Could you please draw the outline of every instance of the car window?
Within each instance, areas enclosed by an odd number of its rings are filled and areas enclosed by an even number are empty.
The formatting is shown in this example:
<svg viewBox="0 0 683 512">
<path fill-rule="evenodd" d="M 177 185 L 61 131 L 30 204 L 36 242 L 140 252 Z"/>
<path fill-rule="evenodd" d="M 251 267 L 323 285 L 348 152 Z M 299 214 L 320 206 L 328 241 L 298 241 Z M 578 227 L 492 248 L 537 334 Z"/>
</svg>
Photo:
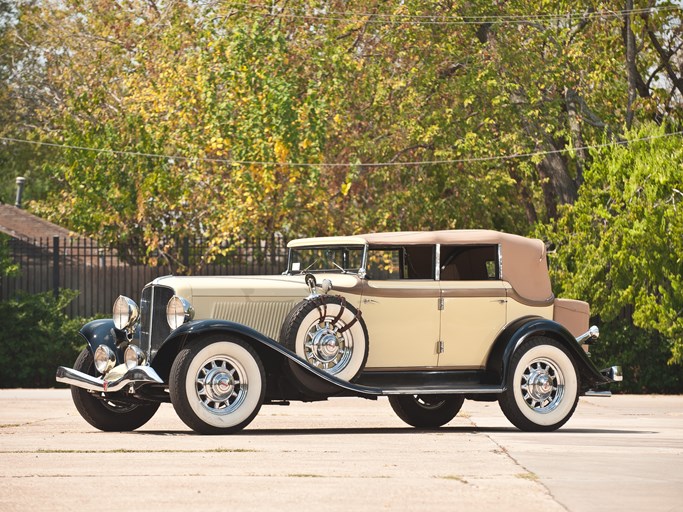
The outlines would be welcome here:
<svg viewBox="0 0 683 512">
<path fill-rule="evenodd" d="M 381 280 L 410 279 L 435 279 L 435 246 L 429 245 L 418 245 L 416 246 L 406 246 L 370 247 L 368 252 L 367 275 L 368 279 Z"/>
<path fill-rule="evenodd" d="M 497 244 L 488 246 L 441 246 L 440 280 L 495 280 L 500 279 L 500 273 Z"/>
</svg>

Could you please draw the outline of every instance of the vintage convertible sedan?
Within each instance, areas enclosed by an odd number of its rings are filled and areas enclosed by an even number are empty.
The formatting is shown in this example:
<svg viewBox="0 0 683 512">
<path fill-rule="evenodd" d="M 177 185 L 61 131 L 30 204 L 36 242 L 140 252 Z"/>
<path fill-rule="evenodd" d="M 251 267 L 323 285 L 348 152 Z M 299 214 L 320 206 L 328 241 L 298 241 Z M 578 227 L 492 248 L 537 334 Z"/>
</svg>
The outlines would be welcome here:
<svg viewBox="0 0 683 512">
<path fill-rule="evenodd" d="M 144 287 L 139 303 L 121 295 L 114 304 L 113 319 L 91 321 L 80 330 L 87 344 L 72 368 L 58 367 L 56 380 L 70 385 L 75 406 L 86 421 L 103 431 L 127 431 L 140 427 L 153 417 L 161 402 L 171 402 L 179 417 L 192 429 L 203 434 L 226 434 L 241 430 L 253 420 L 263 404 L 288 404 L 291 400 L 316 401 L 345 395 L 373 399 L 385 396 L 400 419 L 418 428 L 436 428 L 455 418 L 465 399 L 498 401 L 505 416 L 520 429 L 528 431 L 553 431 L 569 421 L 582 394 L 598 393 L 595 388 L 622 379 L 619 366 L 598 370 L 589 359 L 588 346 L 598 338 L 598 328 L 589 326 L 589 306 L 585 302 L 554 297 L 549 279 L 545 245 L 539 240 L 487 230 L 452 230 L 448 231 L 379 233 L 353 236 L 299 239 L 289 243 L 288 267 L 281 276 L 161 277 Z"/>
</svg>

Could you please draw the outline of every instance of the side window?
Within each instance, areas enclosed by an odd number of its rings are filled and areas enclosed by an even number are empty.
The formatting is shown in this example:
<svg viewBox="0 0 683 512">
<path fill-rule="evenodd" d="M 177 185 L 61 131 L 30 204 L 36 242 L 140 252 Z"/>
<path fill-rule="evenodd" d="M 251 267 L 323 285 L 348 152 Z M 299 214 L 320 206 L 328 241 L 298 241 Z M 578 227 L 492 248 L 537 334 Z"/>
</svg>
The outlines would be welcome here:
<svg viewBox="0 0 683 512">
<path fill-rule="evenodd" d="M 400 279 L 401 275 L 401 265 L 400 248 L 371 248 L 368 250 L 367 273 L 367 278 L 375 280 L 383 280 Z"/>
<path fill-rule="evenodd" d="M 387 247 L 370 247 L 368 253 L 367 274 L 368 278 L 375 280 L 408 279 L 435 279 L 435 246 L 409 246 Z"/>
<path fill-rule="evenodd" d="M 441 246 L 440 280 L 495 280 L 500 279 L 500 274 L 497 245 L 489 246 Z"/>
</svg>

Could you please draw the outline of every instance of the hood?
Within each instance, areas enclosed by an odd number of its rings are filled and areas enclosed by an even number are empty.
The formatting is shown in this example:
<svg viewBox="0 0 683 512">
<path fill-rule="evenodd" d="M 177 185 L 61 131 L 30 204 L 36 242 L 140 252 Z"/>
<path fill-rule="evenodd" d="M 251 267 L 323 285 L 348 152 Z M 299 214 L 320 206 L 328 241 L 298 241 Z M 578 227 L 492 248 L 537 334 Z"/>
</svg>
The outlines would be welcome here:
<svg viewBox="0 0 683 512">
<path fill-rule="evenodd" d="M 289 298 L 294 299 L 302 299 L 309 295 L 309 289 L 305 282 L 305 275 L 279 275 L 274 276 L 167 276 L 154 279 L 153 284 L 173 288 L 176 294 L 185 298 L 191 302 L 196 298 L 205 297 L 218 297 L 222 298 L 237 297 L 249 300 L 264 299 L 270 299 L 281 300 Z M 325 279 L 329 279 L 334 286 L 330 293 L 339 292 L 351 292 L 355 290 L 360 291 L 361 279 L 355 275 L 329 274 L 315 274 L 316 279 L 319 284 Z"/>
</svg>

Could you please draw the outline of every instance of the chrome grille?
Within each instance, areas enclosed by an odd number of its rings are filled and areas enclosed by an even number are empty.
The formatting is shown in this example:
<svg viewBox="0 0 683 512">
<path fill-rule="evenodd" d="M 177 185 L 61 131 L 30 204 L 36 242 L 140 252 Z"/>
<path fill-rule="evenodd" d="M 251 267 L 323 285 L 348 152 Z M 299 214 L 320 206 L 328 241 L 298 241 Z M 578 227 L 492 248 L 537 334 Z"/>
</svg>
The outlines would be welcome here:
<svg viewBox="0 0 683 512">
<path fill-rule="evenodd" d="M 153 360 L 164 339 L 170 334 L 171 330 L 166 320 L 166 306 L 168 302 L 174 294 L 174 290 L 165 286 L 149 285 L 143 289 L 140 305 L 141 319 L 140 348 L 147 354 L 149 362 Z"/>
</svg>

